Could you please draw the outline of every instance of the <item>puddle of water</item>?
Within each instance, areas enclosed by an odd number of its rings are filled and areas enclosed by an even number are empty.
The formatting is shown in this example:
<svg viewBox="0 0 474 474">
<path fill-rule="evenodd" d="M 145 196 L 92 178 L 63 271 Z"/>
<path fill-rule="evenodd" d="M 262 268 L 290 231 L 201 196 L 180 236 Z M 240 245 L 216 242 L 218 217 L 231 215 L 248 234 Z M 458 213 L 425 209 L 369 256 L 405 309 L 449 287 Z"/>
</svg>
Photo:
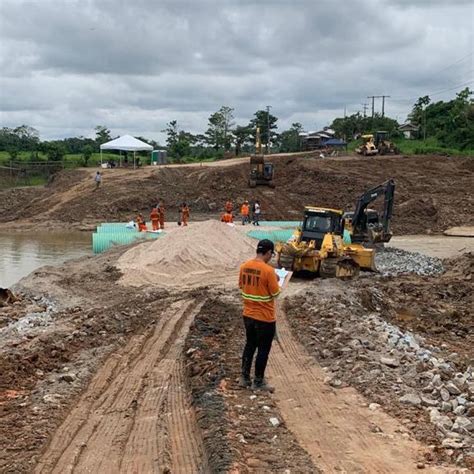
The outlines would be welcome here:
<svg viewBox="0 0 474 474">
<path fill-rule="evenodd" d="M 69 259 L 92 254 L 91 245 L 91 234 L 83 232 L 48 232 L 11 233 L 0 232 L 0 287 L 8 288 L 39 267 L 46 265 L 58 265 Z"/>
</svg>

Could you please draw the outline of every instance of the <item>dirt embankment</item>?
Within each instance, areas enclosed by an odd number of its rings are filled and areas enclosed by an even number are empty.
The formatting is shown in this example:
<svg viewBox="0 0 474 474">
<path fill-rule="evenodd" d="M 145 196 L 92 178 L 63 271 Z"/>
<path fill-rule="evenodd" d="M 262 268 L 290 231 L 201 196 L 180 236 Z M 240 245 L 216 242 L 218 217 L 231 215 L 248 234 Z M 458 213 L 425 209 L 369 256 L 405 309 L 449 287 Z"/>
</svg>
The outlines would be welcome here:
<svg viewBox="0 0 474 474">
<path fill-rule="evenodd" d="M 59 222 L 78 227 L 90 225 L 95 222 L 130 219 L 137 210 L 147 214 L 159 197 L 165 201 L 168 211 L 167 219 L 175 220 L 179 203 L 183 201 L 190 203 L 192 212 L 215 215 L 220 212 L 223 204 L 229 198 L 238 203 L 246 199 L 259 198 L 266 219 L 295 219 L 300 217 L 304 205 L 313 204 L 338 208 L 351 206 L 362 192 L 392 177 L 397 183 L 393 224 L 394 230 L 398 234 L 440 232 L 451 226 L 473 224 L 474 220 L 471 210 L 474 204 L 472 192 L 473 172 L 468 165 L 470 159 L 433 156 L 361 158 L 320 159 L 313 156 L 290 155 L 272 157 L 275 167 L 275 189 L 264 187 L 250 189 L 247 185 L 249 167 L 248 159 L 234 165 L 194 166 L 150 168 L 135 170 L 104 170 L 104 178 L 100 189 L 94 191 L 93 170 L 76 170 L 59 173 L 54 181 L 45 189 L 6 190 L 0 193 L 0 217 L 2 221 L 33 221 L 38 225 L 42 222 L 52 226 Z"/>
</svg>

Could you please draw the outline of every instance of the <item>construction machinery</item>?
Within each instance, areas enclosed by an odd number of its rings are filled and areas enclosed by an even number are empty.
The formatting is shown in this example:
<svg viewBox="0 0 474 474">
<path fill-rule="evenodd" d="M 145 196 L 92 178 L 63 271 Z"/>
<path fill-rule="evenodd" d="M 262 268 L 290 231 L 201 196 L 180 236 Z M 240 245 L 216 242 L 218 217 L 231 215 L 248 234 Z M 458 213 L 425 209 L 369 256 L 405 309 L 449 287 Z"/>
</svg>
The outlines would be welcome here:
<svg viewBox="0 0 474 474">
<path fill-rule="evenodd" d="M 399 150 L 393 142 L 389 140 L 389 136 L 388 132 L 384 131 L 377 131 L 375 134 L 374 144 L 377 150 L 379 155 L 394 154 L 399 154 Z"/>
<path fill-rule="evenodd" d="M 346 212 L 343 215 L 346 230 L 351 234 L 351 242 L 365 244 L 372 244 L 389 242 L 392 236 L 390 225 L 393 211 L 395 187 L 395 183 L 393 179 L 389 180 L 367 191 L 361 195 L 356 203 L 355 210 Z M 375 210 L 367 208 L 371 203 L 381 196 L 384 196 L 383 211 L 381 215 Z"/>
<path fill-rule="evenodd" d="M 375 271 L 374 250 L 365 248 L 361 245 L 356 243 L 346 244 L 343 239 L 345 222 L 343 218 L 343 210 L 306 206 L 304 212 L 302 228 L 297 230 L 291 239 L 287 243 L 277 242 L 275 248 L 279 268 L 283 268 L 296 272 L 303 272 L 327 278 L 335 277 L 344 279 L 356 276 L 360 269 Z"/>
<path fill-rule="evenodd" d="M 361 136 L 363 143 L 358 147 L 355 150 L 357 153 L 366 156 L 372 156 L 377 154 L 378 150 L 375 144 L 373 134 L 366 134 Z"/>
<path fill-rule="evenodd" d="M 274 188 L 273 178 L 274 174 L 274 168 L 272 163 L 265 161 L 265 157 L 262 151 L 262 147 L 259 127 L 257 127 L 256 134 L 256 153 L 250 156 L 250 166 L 249 187 L 253 188 L 259 185 L 267 185 Z"/>
</svg>

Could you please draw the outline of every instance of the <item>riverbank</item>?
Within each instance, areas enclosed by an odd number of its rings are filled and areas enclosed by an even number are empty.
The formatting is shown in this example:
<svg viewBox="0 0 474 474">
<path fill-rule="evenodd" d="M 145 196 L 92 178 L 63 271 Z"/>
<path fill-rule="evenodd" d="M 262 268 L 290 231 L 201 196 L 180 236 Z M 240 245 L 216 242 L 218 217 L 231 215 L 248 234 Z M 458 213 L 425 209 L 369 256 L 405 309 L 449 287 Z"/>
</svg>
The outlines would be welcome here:
<svg viewBox="0 0 474 474">
<path fill-rule="evenodd" d="M 0 471 L 9 472 L 51 472 L 72 465 L 79 470 L 101 465 L 113 469 L 120 464 L 138 467 L 131 453 L 142 452 L 140 467 L 153 469 L 152 458 L 164 469 L 199 469 L 208 464 L 242 470 L 291 468 L 297 471 L 344 468 L 354 464 L 364 470 L 375 462 L 380 469 L 403 464 L 409 472 L 418 465 L 435 470 L 454 462 L 466 467 L 471 460 L 467 435 L 454 429 L 449 431 L 462 437 L 445 447 L 445 435 L 427 417 L 425 405 L 407 405 L 394 399 L 391 385 L 383 384 L 378 391 L 361 390 L 360 380 L 371 380 L 373 370 L 390 371 L 390 384 L 398 384 L 399 399 L 412 388 L 424 393 L 409 355 L 391 353 L 382 336 L 382 320 L 366 335 L 365 318 L 374 318 L 374 310 L 404 331 L 411 331 L 418 342 L 451 367 L 452 374 L 464 370 L 473 358 L 471 305 L 459 301 L 459 288 L 472 289 L 472 255 L 451 263 L 448 269 L 457 273 L 431 277 L 412 275 L 383 278 L 364 273 L 357 282 L 293 280 L 281 300 L 281 342 L 274 347 L 268 376 L 278 389 L 274 396 L 243 391 L 236 385 L 242 339 L 239 295 L 235 286 L 237 261 L 252 256 L 241 225 L 233 229 L 215 221 L 171 230 L 164 238 L 175 243 L 162 255 L 156 241 L 114 248 L 103 254 L 37 270 L 19 283 L 21 301 L 0 311 L 3 316 L 0 332 L 1 406 Z M 338 432 L 355 432 L 352 448 L 341 457 L 341 451 L 324 450 L 324 458 L 315 440 L 332 439 L 338 447 Z M 207 272 L 207 280 L 192 278 L 183 250 L 186 246 L 186 232 L 203 234 L 203 245 L 193 247 L 193 271 Z M 347 329 L 333 318 L 336 310 L 339 321 L 346 310 L 352 338 L 371 343 L 357 348 L 357 362 L 344 349 L 349 342 L 337 335 Z M 405 297 L 404 285 L 408 285 L 417 307 L 411 304 L 410 321 L 390 319 Z M 296 409 L 315 397 L 324 399 L 315 420 L 307 415 L 303 420 Z M 137 281 L 137 272 L 152 276 L 157 269 L 172 270 L 175 279 L 149 278 Z M 380 365 L 379 358 L 397 356 L 400 384 L 389 366 Z M 466 311 L 454 327 L 441 321 L 462 308 Z M 427 308 L 439 323 L 433 329 L 423 323 L 422 317 Z M 217 244 L 231 231 L 236 239 L 226 251 Z M 332 339 L 314 345 L 311 335 L 322 337 L 325 330 L 334 332 Z M 461 389 L 467 408 L 462 417 L 469 417 L 473 396 Z M 210 261 L 219 270 L 220 280 L 213 281 Z M 142 270 L 129 267 L 141 255 Z M 389 398 L 397 409 L 385 410 L 384 405 Z M 372 445 L 370 457 L 359 443 Z M 274 455 L 274 448 L 288 453 L 284 458 Z M 387 313 L 379 301 L 390 301 Z M 276 436 L 270 453 L 267 441 Z M 452 423 L 453 411 L 443 414 Z M 247 412 L 256 411 L 255 417 L 245 418 Z M 309 405 L 304 413 L 317 413 Z M 157 444 L 149 445 L 149 432 Z M 353 377 L 348 370 L 358 365 Z M 324 332 L 313 329 L 326 324 Z M 398 451 L 391 450 L 395 438 Z M 443 295 L 433 302 L 443 287 Z M 378 403 L 377 411 L 368 407 Z M 244 449 L 250 442 L 253 450 Z"/>
</svg>

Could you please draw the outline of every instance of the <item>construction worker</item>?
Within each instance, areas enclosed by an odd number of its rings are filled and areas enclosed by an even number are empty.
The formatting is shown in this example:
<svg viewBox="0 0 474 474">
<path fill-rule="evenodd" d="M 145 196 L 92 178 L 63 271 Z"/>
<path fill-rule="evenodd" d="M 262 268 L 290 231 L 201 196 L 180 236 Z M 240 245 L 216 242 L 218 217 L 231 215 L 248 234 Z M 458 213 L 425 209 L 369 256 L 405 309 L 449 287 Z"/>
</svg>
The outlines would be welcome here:
<svg viewBox="0 0 474 474">
<path fill-rule="evenodd" d="M 158 231 L 160 228 L 160 214 L 157 207 L 153 207 L 151 212 L 150 214 L 150 218 L 152 226 L 152 230 L 154 231 Z"/>
<path fill-rule="evenodd" d="M 224 208 L 225 212 L 232 213 L 233 211 L 233 204 L 231 200 L 228 200 L 226 203 Z"/>
<path fill-rule="evenodd" d="M 276 331 L 275 303 L 274 299 L 279 295 L 280 289 L 277 276 L 273 267 L 268 264 L 274 254 L 274 245 L 272 241 L 265 239 L 258 242 L 255 258 L 248 261 L 240 266 L 239 285 L 243 302 L 243 318 L 246 335 L 246 341 L 242 357 L 241 375 L 239 385 L 244 388 L 250 388 L 252 384 L 250 376 L 254 356 L 257 351 L 255 363 L 255 375 L 252 388 L 274 392 L 273 388 L 266 383 L 264 375 L 271 347 Z"/>
<path fill-rule="evenodd" d="M 164 201 L 160 201 L 158 205 L 158 207 L 160 227 L 161 230 L 164 230 L 165 214 L 165 208 L 163 202 Z"/>
<path fill-rule="evenodd" d="M 142 214 L 140 213 L 139 213 L 136 219 L 136 221 L 139 233 L 140 232 L 147 231 L 147 228 L 146 223 Z"/>
<path fill-rule="evenodd" d="M 246 222 L 250 222 L 249 215 L 249 206 L 248 201 L 244 201 L 244 202 L 241 207 L 241 213 L 242 221 L 242 225 L 245 225 Z"/>
<path fill-rule="evenodd" d="M 259 226 L 260 225 L 259 222 L 261 213 L 261 209 L 260 204 L 258 200 L 255 200 L 255 201 L 253 205 L 253 225 Z"/>
<path fill-rule="evenodd" d="M 231 212 L 226 212 L 221 215 L 221 222 L 228 223 L 228 224 L 233 223 L 233 216 Z"/>
<path fill-rule="evenodd" d="M 94 178 L 95 184 L 95 190 L 96 190 L 100 187 L 102 180 L 102 176 L 100 172 L 98 170 Z"/>
<path fill-rule="evenodd" d="M 181 206 L 180 212 L 181 216 L 181 223 L 183 226 L 187 226 L 188 224 L 190 212 L 190 210 L 186 202 L 183 202 Z"/>
</svg>

